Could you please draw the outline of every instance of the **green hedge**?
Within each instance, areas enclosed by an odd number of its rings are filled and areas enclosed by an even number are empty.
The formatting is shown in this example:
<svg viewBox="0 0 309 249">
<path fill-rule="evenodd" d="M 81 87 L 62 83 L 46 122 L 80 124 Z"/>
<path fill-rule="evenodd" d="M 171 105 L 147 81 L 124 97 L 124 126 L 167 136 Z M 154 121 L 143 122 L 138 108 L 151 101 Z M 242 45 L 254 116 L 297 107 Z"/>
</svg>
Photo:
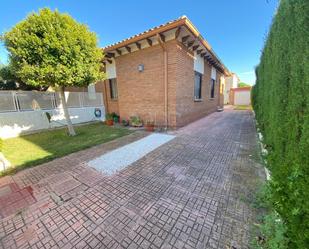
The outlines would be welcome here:
<svg viewBox="0 0 309 249">
<path fill-rule="evenodd" d="M 272 185 L 273 206 L 282 218 L 287 228 L 287 236 L 290 242 L 289 248 L 309 248 L 309 46 L 309 0 L 281 0 L 279 7 L 275 16 L 263 50 L 260 63 L 256 70 L 257 81 L 252 91 L 253 99 L 253 107 L 255 111 L 257 120 L 264 136 L 264 141 L 267 146 L 269 153 L 267 157 L 268 165 L 272 175 L 271 187 Z"/>
</svg>

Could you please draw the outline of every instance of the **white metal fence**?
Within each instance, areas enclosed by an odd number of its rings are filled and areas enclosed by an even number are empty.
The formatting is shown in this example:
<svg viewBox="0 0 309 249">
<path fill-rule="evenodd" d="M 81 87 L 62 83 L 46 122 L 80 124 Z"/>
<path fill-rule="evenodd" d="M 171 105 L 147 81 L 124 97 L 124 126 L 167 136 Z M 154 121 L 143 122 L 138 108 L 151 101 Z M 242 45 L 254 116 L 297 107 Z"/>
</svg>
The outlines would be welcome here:
<svg viewBox="0 0 309 249">
<path fill-rule="evenodd" d="M 59 93 L 49 92 L 20 91 L 0 91 L 0 112 L 13 112 L 20 111 L 43 110 L 49 110 L 58 108 L 61 103 Z M 65 92 L 66 101 L 68 108 L 93 107 L 103 106 L 103 98 L 102 93 L 84 92 Z"/>
</svg>

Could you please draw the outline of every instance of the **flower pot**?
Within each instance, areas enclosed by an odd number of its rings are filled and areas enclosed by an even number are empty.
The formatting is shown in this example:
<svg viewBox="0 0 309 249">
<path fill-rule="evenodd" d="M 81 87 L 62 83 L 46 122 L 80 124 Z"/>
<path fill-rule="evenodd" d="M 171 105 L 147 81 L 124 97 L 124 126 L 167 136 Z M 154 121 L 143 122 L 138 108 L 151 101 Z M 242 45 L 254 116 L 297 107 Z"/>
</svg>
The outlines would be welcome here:
<svg viewBox="0 0 309 249">
<path fill-rule="evenodd" d="M 110 120 L 106 120 L 106 125 L 111 126 L 115 123 L 114 122 L 112 119 L 108 119 Z"/>
<path fill-rule="evenodd" d="M 145 125 L 145 130 L 149 132 L 153 132 L 154 130 L 154 125 Z"/>
<path fill-rule="evenodd" d="M 119 117 L 114 117 L 113 120 L 115 123 L 119 123 Z"/>
</svg>

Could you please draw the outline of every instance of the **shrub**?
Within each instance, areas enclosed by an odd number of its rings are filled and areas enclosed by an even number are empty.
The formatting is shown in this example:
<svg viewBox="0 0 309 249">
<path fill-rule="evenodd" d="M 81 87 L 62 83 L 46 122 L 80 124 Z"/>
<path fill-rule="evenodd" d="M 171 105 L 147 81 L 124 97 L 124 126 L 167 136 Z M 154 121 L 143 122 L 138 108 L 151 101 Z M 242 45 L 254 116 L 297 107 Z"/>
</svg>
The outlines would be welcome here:
<svg viewBox="0 0 309 249">
<path fill-rule="evenodd" d="M 137 116 L 134 116 L 130 117 L 130 124 L 135 127 L 141 127 L 143 124 L 141 118 Z"/>
<path fill-rule="evenodd" d="M 309 248 L 309 120 L 309 25 L 309 0 L 281 0 L 278 10 L 274 19 L 263 50 L 260 63 L 256 69 L 256 84 L 252 91 L 253 97 L 253 105 L 259 125 L 269 152 L 267 157 L 268 165 L 272 175 L 271 187 L 272 195 L 272 206 L 282 218 L 287 227 L 286 233 L 289 239 L 289 248 Z"/>
<path fill-rule="evenodd" d="M 277 213 L 273 212 L 270 213 L 263 217 L 261 225 L 259 225 L 259 229 L 260 233 L 251 244 L 252 248 L 259 249 L 288 249 L 288 241 L 285 235 L 286 233 L 286 227 L 285 225 Z"/>
<path fill-rule="evenodd" d="M 107 112 L 105 116 L 106 120 L 113 120 L 114 116 L 112 115 L 114 114 L 108 113 Z"/>
</svg>

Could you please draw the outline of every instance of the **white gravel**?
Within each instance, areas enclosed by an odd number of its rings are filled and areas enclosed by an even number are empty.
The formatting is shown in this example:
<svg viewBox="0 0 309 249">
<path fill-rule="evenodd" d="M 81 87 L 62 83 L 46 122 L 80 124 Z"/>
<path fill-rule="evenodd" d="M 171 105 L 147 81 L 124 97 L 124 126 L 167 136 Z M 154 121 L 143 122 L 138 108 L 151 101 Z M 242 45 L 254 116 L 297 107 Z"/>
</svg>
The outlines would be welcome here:
<svg viewBox="0 0 309 249">
<path fill-rule="evenodd" d="M 103 155 L 88 162 L 88 165 L 94 168 L 99 171 L 108 175 L 111 175 L 120 170 L 140 159 L 150 152 L 173 139 L 175 136 L 171 135 L 161 134 L 151 134 L 151 135 L 129 144 L 114 150 Z"/>
</svg>

